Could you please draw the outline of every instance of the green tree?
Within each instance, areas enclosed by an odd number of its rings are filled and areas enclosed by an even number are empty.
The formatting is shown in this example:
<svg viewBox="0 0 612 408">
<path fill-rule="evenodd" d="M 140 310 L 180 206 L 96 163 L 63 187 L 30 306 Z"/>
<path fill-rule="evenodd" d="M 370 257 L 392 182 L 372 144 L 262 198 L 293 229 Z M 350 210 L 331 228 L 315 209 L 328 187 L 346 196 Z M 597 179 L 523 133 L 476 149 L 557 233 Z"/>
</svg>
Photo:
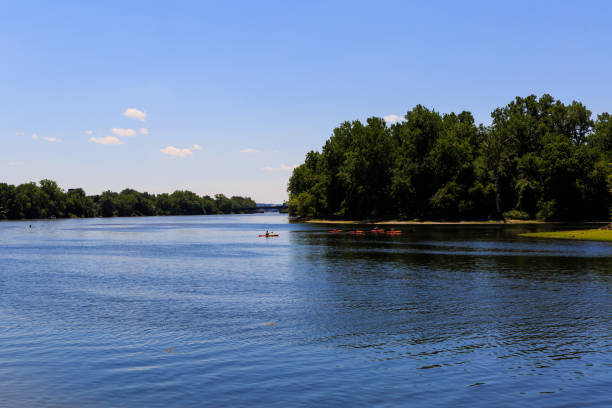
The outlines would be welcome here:
<svg viewBox="0 0 612 408">
<path fill-rule="evenodd" d="M 15 213 L 15 186 L 4 183 L 0 183 L 0 219 L 14 219 L 19 216 Z"/>
<path fill-rule="evenodd" d="M 99 207 L 99 214 L 104 217 L 112 217 L 116 215 L 116 202 L 118 194 L 109 190 L 102 193 L 97 199 L 97 203 Z"/>
<path fill-rule="evenodd" d="M 95 212 L 93 199 L 91 197 L 87 197 L 85 191 L 81 188 L 75 188 L 73 189 L 69 189 L 66 195 L 66 216 L 71 217 L 83 218 L 84 217 L 91 217 L 95 216 Z"/>
<path fill-rule="evenodd" d="M 59 187 L 55 181 L 45 179 L 40 181 L 40 186 L 41 194 L 44 198 L 41 204 L 41 212 L 44 212 L 47 217 L 52 217 L 61 218 L 65 216 L 66 198 L 64 192 Z"/>
<path fill-rule="evenodd" d="M 222 194 L 216 194 L 215 196 L 215 200 L 216 206 L 219 211 L 224 214 L 228 214 L 232 212 L 232 205 L 231 200 L 224 195 Z"/>
<path fill-rule="evenodd" d="M 505 212 L 524 217 L 563 220 L 582 218 L 604 219 L 612 202 L 607 182 L 612 166 L 612 121 L 607 113 L 599 115 L 596 121 L 592 120 L 590 111 L 581 103 L 575 101 L 567 105 L 547 94 L 541 96 L 517 97 L 507 105 L 493 110 L 491 126 L 476 125 L 470 112 L 442 114 L 419 105 L 406 113 L 404 122 L 388 126 L 379 118 L 370 118 L 365 126 L 358 121 L 343 123 L 335 129 L 320 153 L 312 151 L 307 154 L 305 162 L 294 170 L 288 185 L 290 214 L 314 217 L 364 218 L 369 217 L 432 218 L 436 219 L 501 218 Z"/>
<path fill-rule="evenodd" d="M 201 201 L 202 205 L 203 213 L 212 215 L 213 214 L 219 214 L 220 212 L 218 208 L 217 207 L 216 201 L 211 197 L 207 195 L 203 196 Z"/>
</svg>

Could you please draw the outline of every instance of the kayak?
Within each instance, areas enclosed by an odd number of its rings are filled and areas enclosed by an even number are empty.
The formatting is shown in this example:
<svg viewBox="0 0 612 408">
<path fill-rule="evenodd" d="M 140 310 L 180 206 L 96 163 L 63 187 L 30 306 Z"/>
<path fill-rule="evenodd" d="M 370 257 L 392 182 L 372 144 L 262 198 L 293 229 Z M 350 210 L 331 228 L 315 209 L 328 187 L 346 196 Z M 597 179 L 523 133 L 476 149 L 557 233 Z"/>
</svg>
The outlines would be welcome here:
<svg viewBox="0 0 612 408">
<path fill-rule="evenodd" d="M 370 231 L 370 232 L 374 234 L 378 234 L 379 233 L 383 234 L 385 233 L 385 229 L 375 228 Z"/>
<path fill-rule="evenodd" d="M 278 234 L 261 234 L 257 236 L 261 237 L 277 237 L 280 235 Z"/>
<path fill-rule="evenodd" d="M 328 231 L 330 233 L 339 233 L 344 231 L 340 229 L 333 229 Z"/>
<path fill-rule="evenodd" d="M 402 231 L 400 230 L 389 230 L 385 233 L 388 235 L 401 235 L 402 233 Z"/>
<path fill-rule="evenodd" d="M 354 235 L 363 235 L 366 233 L 362 230 L 352 230 L 354 231 L 350 231 L 349 234 Z"/>
</svg>

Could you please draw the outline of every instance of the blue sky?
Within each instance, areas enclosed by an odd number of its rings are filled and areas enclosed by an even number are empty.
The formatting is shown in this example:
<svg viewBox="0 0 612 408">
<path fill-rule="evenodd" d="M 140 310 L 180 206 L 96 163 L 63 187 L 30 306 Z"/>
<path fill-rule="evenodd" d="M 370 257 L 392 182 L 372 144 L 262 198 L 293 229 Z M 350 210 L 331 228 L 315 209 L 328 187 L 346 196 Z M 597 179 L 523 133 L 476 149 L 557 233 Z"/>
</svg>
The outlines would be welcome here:
<svg viewBox="0 0 612 408">
<path fill-rule="evenodd" d="M 260 202 L 280 202 L 286 199 L 286 184 L 292 167 L 302 162 L 307 150 L 319 149 L 339 122 L 372 116 L 401 115 L 419 103 L 442 112 L 470 110 L 479 122 L 488 123 L 490 111 L 520 95 L 549 93 L 565 102 L 580 100 L 596 114 L 612 110 L 611 2 L 518 1 L 502 2 L 317 1 L 167 2 L 1 1 L 0 26 L 0 181 L 13 183 L 52 178 L 64 188 L 81 186 L 90 194 L 130 187 L 155 193 L 187 188 L 200 194 L 248 195 Z"/>
</svg>

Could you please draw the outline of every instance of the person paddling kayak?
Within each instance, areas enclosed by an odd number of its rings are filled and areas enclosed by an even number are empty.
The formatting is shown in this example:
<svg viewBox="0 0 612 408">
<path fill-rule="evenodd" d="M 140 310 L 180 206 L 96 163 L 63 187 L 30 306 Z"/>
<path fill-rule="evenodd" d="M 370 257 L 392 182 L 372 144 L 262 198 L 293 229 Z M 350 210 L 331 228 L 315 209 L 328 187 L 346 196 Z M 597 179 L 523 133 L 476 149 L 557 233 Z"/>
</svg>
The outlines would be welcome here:
<svg viewBox="0 0 612 408">
<path fill-rule="evenodd" d="M 278 237 L 278 234 L 276 234 L 267 230 L 266 230 L 265 234 L 262 234 L 258 236 L 260 237 Z"/>
</svg>

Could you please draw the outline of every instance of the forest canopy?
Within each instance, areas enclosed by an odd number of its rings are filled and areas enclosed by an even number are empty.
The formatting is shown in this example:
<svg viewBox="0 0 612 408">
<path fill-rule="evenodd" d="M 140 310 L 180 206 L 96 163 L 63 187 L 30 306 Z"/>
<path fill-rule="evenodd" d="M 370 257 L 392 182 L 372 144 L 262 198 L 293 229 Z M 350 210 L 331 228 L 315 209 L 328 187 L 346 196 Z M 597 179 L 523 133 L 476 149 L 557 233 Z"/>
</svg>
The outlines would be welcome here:
<svg viewBox="0 0 612 408">
<path fill-rule="evenodd" d="M 477 125 L 471 112 L 441 114 L 419 104 L 405 114 L 403 121 L 389 125 L 381 118 L 371 117 L 364 123 L 359 121 L 345 122 L 336 128 L 321 150 L 307 153 L 304 164 L 295 168 L 288 184 L 290 214 L 297 216 L 337 219 L 365 219 L 478 220 L 507 218 L 553 220 L 608 220 L 610 216 L 612 177 L 612 119 L 607 112 L 595 117 L 583 104 L 575 101 L 567 105 L 546 94 L 539 98 L 534 95 L 518 97 L 507 105 L 496 109 L 491 114 L 492 121 L 489 126 Z"/>
<path fill-rule="evenodd" d="M 171 194 L 151 194 L 130 189 L 125 189 L 119 193 L 110 191 L 97 195 L 88 196 L 82 188 L 75 188 L 64 191 L 53 180 L 43 180 L 38 184 L 32 182 L 15 186 L 0 182 L 0 219 L 74 218 L 126 216 L 185 215 L 224 214 L 249 211 L 257 205 L 251 198 L 236 196 L 229 198 L 222 194 L 218 194 L 213 197 L 207 196 L 200 196 L 190 191 L 177 190 Z"/>
</svg>

